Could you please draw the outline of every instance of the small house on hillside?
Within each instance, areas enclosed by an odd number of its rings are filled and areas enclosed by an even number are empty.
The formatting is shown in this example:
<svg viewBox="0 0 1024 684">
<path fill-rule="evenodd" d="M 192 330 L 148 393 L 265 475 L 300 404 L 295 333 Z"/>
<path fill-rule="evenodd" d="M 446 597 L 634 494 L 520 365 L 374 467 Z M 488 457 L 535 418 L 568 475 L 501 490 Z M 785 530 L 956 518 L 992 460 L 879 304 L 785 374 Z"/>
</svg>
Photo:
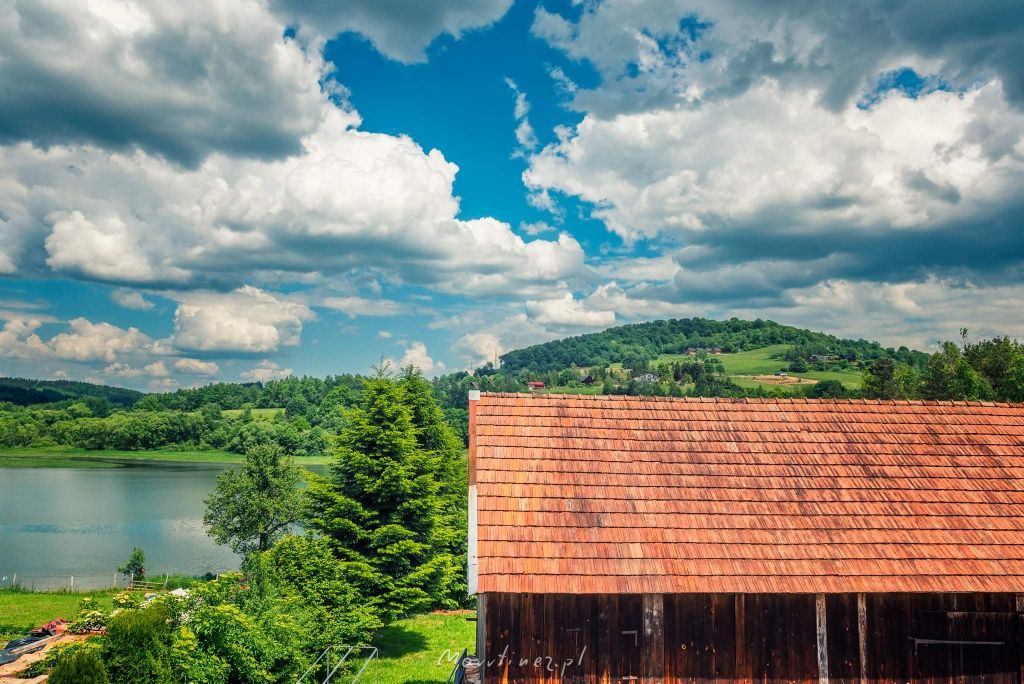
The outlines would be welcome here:
<svg viewBox="0 0 1024 684">
<path fill-rule="evenodd" d="M 526 384 L 529 389 L 534 390 L 545 389 L 545 383 L 541 381 L 528 381 Z"/>
<path fill-rule="evenodd" d="M 642 383 L 658 383 L 662 380 L 659 375 L 654 373 L 645 373 L 640 375 L 635 378 L 636 381 Z"/>
<path fill-rule="evenodd" d="M 473 393 L 470 398 L 469 587 L 478 597 L 477 646 L 486 684 L 578 683 L 777 682 L 973 682 L 1020 684 L 1024 661 L 1024 406 L 988 403 L 781 399 L 688 399 Z"/>
</svg>

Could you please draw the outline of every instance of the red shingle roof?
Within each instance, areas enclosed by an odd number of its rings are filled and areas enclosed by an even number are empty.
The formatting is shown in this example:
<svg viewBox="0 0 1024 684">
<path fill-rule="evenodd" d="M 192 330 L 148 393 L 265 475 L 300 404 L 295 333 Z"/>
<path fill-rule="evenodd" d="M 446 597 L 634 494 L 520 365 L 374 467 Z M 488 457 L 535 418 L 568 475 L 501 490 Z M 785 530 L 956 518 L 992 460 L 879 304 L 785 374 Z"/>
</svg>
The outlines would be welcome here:
<svg viewBox="0 0 1024 684">
<path fill-rule="evenodd" d="M 484 393 L 475 403 L 470 458 L 477 483 L 479 592 L 639 593 L 646 592 L 1024 592 L 1024 405 L 956 402 L 895 402 L 858 400 L 682 399 Z"/>
</svg>

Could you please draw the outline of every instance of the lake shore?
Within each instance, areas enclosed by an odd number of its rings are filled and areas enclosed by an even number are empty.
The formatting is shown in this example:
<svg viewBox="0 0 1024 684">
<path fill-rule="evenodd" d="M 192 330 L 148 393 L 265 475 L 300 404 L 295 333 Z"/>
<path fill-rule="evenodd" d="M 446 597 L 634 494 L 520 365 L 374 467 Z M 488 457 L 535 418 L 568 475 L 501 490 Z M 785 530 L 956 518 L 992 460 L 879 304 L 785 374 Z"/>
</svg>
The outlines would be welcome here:
<svg viewBox="0 0 1024 684">
<path fill-rule="evenodd" d="M 117 468 L 145 462 L 207 464 L 241 464 L 245 455 L 218 450 L 161 450 L 139 451 L 111 450 L 93 450 L 64 446 L 0 448 L 0 468 L 44 467 L 61 468 Z M 297 457 L 299 465 L 322 466 L 331 464 L 331 456 Z"/>
</svg>

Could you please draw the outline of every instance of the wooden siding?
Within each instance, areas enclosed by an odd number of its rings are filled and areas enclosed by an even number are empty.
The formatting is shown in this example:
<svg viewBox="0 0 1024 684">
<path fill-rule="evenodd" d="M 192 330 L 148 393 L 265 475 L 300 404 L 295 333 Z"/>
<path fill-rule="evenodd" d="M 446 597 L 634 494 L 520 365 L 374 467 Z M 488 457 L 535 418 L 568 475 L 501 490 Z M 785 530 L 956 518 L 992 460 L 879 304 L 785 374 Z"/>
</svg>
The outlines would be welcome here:
<svg viewBox="0 0 1024 684">
<path fill-rule="evenodd" d="M 658 595 L 488 594 L 485 644 L 486 684 L 672 684 L 684 682 L 786 682 L 816 684 L 819 680 L 815 594 L 686 594 Z M 877 594 L 864 597 L 866 624 L 863 674 L 857 594 L 825 596 L 828 684 L 975 682 L 990 684 L 1022 684 L 1022 617 L 1014 594 Z"/>
</svg>

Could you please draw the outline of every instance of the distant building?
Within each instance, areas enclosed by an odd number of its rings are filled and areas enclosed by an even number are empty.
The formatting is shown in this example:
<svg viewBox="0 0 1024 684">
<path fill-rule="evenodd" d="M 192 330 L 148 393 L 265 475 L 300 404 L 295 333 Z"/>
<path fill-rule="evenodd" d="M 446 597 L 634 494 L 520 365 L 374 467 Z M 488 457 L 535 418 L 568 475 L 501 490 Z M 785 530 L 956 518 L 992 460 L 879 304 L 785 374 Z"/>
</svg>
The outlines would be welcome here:
<svg viewBox="0 0 1024 684">
<path fill-rule="evenodd" d="M 659 375 L 652 373 L 645 373 L 636 377 L 635 379 L 637 382 L 648 383 L 658 383 L 661 379 Z"/>
<path fill-rule="evenodd" d="M 529 381 L 525 384 L 532 390 L 545 389 L 545 383 L 540 381 Z"/>
</svg>

